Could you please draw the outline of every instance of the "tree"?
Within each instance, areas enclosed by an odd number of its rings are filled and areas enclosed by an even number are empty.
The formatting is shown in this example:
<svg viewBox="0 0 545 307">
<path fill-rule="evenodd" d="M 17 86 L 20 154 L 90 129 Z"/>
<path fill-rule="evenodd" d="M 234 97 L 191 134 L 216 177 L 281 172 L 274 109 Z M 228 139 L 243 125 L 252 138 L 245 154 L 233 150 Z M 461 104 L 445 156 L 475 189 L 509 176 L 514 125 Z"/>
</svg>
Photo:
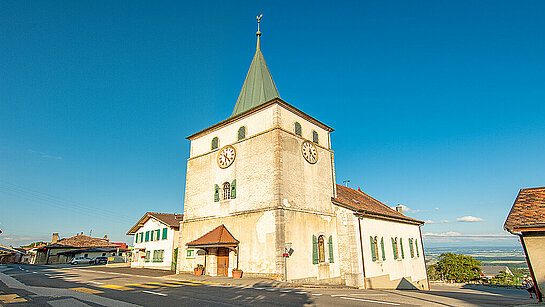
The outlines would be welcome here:
<svg viewBox="0 0 545 307">
<path fill-rule="evenodd" d="M 444 253 L 439 256 L 439 260 L 434 269 L 441 280 L 447 280 L 457 282 L 466 282 L 474 280 L 478 280 L 481 276 L 481 271 L 480 267 L 481 263 L 472 257 L 461 254 L 448 253 Z"/>
<path fill-rule="evenodd" d="M 501 271 L 501 272 L 493 277 L 490 281 L 491 284 L 506 285 L 514 285 L 518 284 L 517 278 L 513 275 L 509 274 L 505 271 Z"/>
</svg>

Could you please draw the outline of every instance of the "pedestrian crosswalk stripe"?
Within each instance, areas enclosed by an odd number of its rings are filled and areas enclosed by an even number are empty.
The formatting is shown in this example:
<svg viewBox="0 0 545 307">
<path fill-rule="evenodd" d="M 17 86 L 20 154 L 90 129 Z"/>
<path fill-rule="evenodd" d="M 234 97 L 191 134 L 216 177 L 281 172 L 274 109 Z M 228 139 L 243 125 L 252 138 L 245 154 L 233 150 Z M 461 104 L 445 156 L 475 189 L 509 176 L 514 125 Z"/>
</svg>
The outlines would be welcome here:
<svg viewBox="0 0 545 307">
<path fill-rule="evenodd" d="M 194 286 L 198 286 L 199 284 L 192 283 L 188 282 L 178 281 L 166 281 L 166 283 L 173 284 L 190 285 Z"/>
<path fill-rule="evenodd" d="M 105 293 L 102 291 L 88 288 L 80 287 L 78 288 L 70 288 L 70 290 L 78 291 L 80 292 L 92 294 Z"/>
<path fill-rule="evenodd" d="M 129 290 L 133 290 L 133 288 L 125 287 L 126 286 L 112 285 L 99 285 L 98 287 L 106 288 L 111 289 L 123 291 Z"/>
<path fill-rule="evenodd" d="M 142 284 L 132 283 L 134 284 L 126 284 L 126 286 L 140 287 L 143 288 L 157 288 L 157 286 Z"/>
<path fill-rule="evenodd" d="M 198 281 L 184 280 L 179 281 L 182 282 L 186 282 L 198 284 L 208 284 L 213 285 L 218 283 L 204 282 Z"/>
</svg>

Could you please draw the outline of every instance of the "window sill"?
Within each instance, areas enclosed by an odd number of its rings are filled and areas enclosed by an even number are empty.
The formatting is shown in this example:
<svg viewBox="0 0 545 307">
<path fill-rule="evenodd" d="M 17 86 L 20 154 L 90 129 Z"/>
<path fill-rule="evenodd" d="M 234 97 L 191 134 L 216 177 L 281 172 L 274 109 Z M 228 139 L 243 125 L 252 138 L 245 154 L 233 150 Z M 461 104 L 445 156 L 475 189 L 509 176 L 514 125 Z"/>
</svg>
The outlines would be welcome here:
<svg viewBox="0 0 545 307">
<path fill-rule="evenodd" d="M 317 266 L 328 266 L 331 264 L 327 262 L 321 262 L 317 264 L 319 265 Z"/>
</svg>

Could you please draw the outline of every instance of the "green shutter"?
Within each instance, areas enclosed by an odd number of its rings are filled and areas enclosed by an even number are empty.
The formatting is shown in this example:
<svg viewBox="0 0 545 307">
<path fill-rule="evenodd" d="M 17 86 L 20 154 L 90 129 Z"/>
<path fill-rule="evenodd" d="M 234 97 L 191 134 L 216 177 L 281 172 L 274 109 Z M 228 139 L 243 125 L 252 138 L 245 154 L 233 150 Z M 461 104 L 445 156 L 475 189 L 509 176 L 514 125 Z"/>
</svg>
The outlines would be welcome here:
<svg viewBox="0 0 545 307">
<path fill-rule="evenodd" d="M 414 258 L 414 251 L 412 241 L 412 239 L 409 239 L 410 251 L 411 258 Z"/>
<path fill-rule="evenodd" d="M 417 239 L 415 239 L 415 244 L 416 254 L 418 258 L 419 256 L 419 250 L 417 242 Z"/>
<path fill-rule="evenodd" d="M 328 241 L 329 258 L 329 262 L 332 263 L 334 262 L 333 253 L 333 239 L 331 235 L 330 234 Z"/>
<path fill-rule="evenodd" d="M 313 255 L 313 264 L 317 264 L 319 263 L 318 250 L 318 241 L 316 236 L 314 234 L 313 237 L 313 249 L 312 247 Z"/>
<path fill-rule="evenodd" d="M 396 248 L 395 239 L 393 238 L 391 238 L 392 243 L 393 253 L 394 259 L 397 259 L 398 257 Z"/>
<path fill-rule="evenodd" d="M 372 255 L 372 261 L 376 261 L 377 260 L 375 247 L 374 240 L 372 236 L 370 236 L 371 253 Z"/>
<path fill-rule="evenodd" d="M 144 240 L 144 232 L 141 232 L 140 235 L 140 240 L 139 240 L 141 244 Z"/>
<path fill-rule="evenodd" d="M 400 236 L 399 240 L 401 252 L 401 258 L 404 259 L 404 253 L 402 239 Z"/>
<path fill-rule="evenodd" d="M 160 236 L 161 230 L 159 229 L 157 229 L 156 232 L 155 240 L 160 240 Z"/>
<path fill-rule="evenodd" d="M 146 251 L 145 258 L 145 260 L 144 258 L 145 262 L 149 262 L 150 255 L 150 251 Z"/>
<path fill-rule="evenodd" d="M 137 233 L 135 237 L 135 243 L 139 243 L 138 238 L 139 240 L 139 233 Z"/>
<path fill-rule="evenodd" d="M 236 197 L 236 180 L 233 180 L 231 184 L 231 199 L 235 199 Z"/>
<path fill-rule="evenodd" d="M 149 231 L 146 231 L 145 236 L 145 242 L 148 242 L 149 240 Z"/>
<path fill-rule="evenodd" d="M 381 243 L 382 259 L 385 260 L 386 260 L 385 248 L 384 243 L 384 239 L 385 238 L 381 237 Z"/>
<path fill-rule="evenodd" d="M 163 228 L 162 239 L 164 239 L 162 240 L 167 239 L 168 232 L 168 228 Z"/>
<path fill-rule="evenodd" d="M 215 185 L 214 200 L 214 202 L 219 202 L 219 187 L 216 183 Z"/>
</svg>

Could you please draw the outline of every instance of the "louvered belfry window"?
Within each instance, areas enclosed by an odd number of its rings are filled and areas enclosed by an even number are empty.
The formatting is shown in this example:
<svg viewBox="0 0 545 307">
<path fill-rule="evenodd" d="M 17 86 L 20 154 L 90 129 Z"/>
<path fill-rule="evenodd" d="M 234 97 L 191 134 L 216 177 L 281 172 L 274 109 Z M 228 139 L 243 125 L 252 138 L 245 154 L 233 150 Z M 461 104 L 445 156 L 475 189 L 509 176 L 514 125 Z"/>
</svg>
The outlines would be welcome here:
<svg viewBox="0 0 545 307">
<path fill-rule="evenodd" d="M 319 137 L 317 132 L 315 131 L 314 130 L 312 134 L 313 138 L 313 142 L 317 144 L 319 144 Z"/>
<path fill-rule="evenodd" d="M 219 141 L 218 137 L 214 137 L 211 142 L 211 150 L 217 149 L 219 146 Z"/>
<path fill-rule="evenodd" d="M 300 123 L 299 122 L 295 122 L 294 127 L 294 131 L 296 135 L 301 136 L 302 136 L 302 128 Z"/>
<path fill-rule="evenodd" d="M 246 128 L 247 127 L 243 126 L 238 129 L 238 131 L 237 140 L 241 140 L 245 138 L 246 136 Z"/>
</svg>

